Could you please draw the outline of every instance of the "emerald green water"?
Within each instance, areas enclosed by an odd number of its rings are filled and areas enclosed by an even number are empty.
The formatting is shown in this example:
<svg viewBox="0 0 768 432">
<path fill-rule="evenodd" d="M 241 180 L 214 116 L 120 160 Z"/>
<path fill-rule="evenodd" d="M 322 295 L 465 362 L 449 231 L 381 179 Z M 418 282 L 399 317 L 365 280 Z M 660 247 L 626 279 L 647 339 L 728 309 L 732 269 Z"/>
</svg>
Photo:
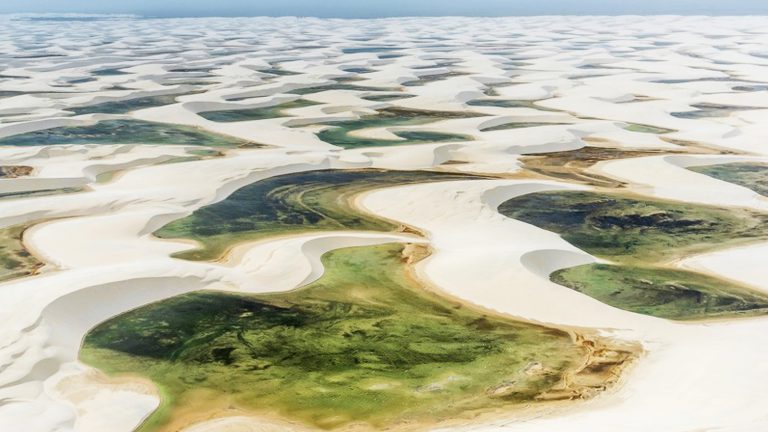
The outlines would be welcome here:
<svg viewBox="0 0 768 432">
<path fill-rule="evenodd" d="M 583 364 L 585 353 L 564 332 L 486 315 L 423 290 L 408 274 L 401 244 L 335 250 L 322 257 L 326 270 L 321 279 L 297 291 L 277 294 L 243 295 L 209 292 L 192 293 L 146 306 L 101 323 L 86 336 L 80 359 L 111 374 L 126 373 L 148 377 L 160 386 L 164 398 L 161 406 L 141 428 L 140 432 L 177 430 L 168 426 L 183 409 L 203 413 L 234 406 L 257 413 L 264 412 L 325 429 L 342 428 L 354 423 L 372 431 L 415 422 L 433 422 L 460 417 L 465 413 L 529 402 L 557 385 L 568 370 Z"/>
</svg>

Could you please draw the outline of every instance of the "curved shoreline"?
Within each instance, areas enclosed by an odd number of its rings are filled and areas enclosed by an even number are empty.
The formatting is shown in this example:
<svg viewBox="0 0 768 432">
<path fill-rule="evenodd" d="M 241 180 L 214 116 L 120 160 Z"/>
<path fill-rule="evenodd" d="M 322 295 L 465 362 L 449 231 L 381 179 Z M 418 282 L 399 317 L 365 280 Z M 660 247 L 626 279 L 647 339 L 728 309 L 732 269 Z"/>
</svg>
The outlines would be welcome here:
<svg viewBox="0 0 768 432">
<path fill-rule="evenodd" d="M 676 324 L 663 320 L 623 312 L 616 315 L 622 324 L 586 323 L 581 319 L 570 320 L 570 325 L 594 327 L 605 329 L 616 328 L 611 336 L 633 340 L 640 340 L 648 352 L 644 358 L 632 371 L 632 377 L 628 379 L 613 398 L 618 402 L 595 401 L 573 410 L 573 414 L 563 414 L 521 424 L 505 424 L 504 430 L 538 431 L 551 430 L 565 427 L 571 430 L 588 430 L 587 428 L 604 428 L 619 427 L 615 415 L 631 417 L 639 407 L 638 403 L 629 403 L 628 395 L 635 394 L 642 388 L 643 394 L 677 394 L 669 389 L 671 382 L 665 377 L 669 368 L 673 368 L 679 376 L 706 374 L 707 368 L 695 369 L 679 369 L 674 361 L 664 353 L 675 352 L 675 356 L 680 356 L 680 345 L 694 344 L 687 349 L 706 350 L 710 343 L 707 339 L 701 340 L 693 335 L 708 335 L 712 330 L 711 323 L 696 323 Z M 442 251 L 440 237 L 454 235 L 456 231 L 443 227 L 434 219 L 429 219 L 430 210 L 426 206 L 435 205 L 427 200 L 424 207 L 416 209 L 389 209 L 384 213 L 391 217 L 405 221 L 429 232 L 436 252 L 431 258 L 422 263 L 419 271 L 435 283 L 453 294 L 473 302 L 487 305 L 497 310 L 503 305 L 497 301 L 489 302 L 484 300 L 482 295 L 459 289 L 454 280 L 461 277 L 453 272 L 447 280 L 444 276 L 450 267 L 441 266 L 437 270 L 429 264 L 450 250 Z M 563 313 L 550 318 L 548 310 L 532 308 L 529 296 L 525 310 L 514 304 L 504 311 L 515 316 L 529 317 L 540 322 L 550 322 L 555 318 L 559 325 L 568 324 L 562 321 Z M 658 409 L 665 412 L 678 408 L 682 412 L 698 411 L 699 405 L 685 400 L 667 400 L 655 402 L 646 398 L 641 398 L 644 409 Z M 727 334 L 732 329 L 763 328 L 768 322 L 764 317 L 744 321 L 719 323 L 720 329 Z M 404 187 L 370 193 L 364 205 L 371 211 L 378 212 L 384 211 L 383 203 L 393 201 L 385 194 Z M 466 203 L 461 208 L 468 214 L 466 219 L 458 219 L 452 223 L 464 230 L 479 216 L 468 211 Z M 720 348 L 710 347 L 713 362 L 730 363 L 730 356 L 721 354 Z M 534 231 L 520 230 L 516 239 L 525 242 L 520 236 L 534 236 Z M 412 186 L 411 189 L 437 189 L 443 185 Z M 479 430 L 494 430 L 503 423 L 490 421 L 487 428 Z M 730 383 L 721 387 L 720 392 L 739 390 Z M 421 195 L 433 197 L 444 195 L 437 190 L 433 190 Z M 736 373 L 738 382 L 744 382 L 744 374 Z M 611 315 L 602 312 L 598 314 L 592 312 L 590 316 L 599 315 L 604 318 Z M 475 192 L 475 199 L 480 199 L 483 193 Z M 516 238 L 497 234 L 493 237 Z M 540 280 L 539 284 L 548 284 L 549 280 Z M 492 209 L 495 200 L 487 204 Z M 625 418 L 620 424 L 627 426 Z M 470 185 L 462 193 L 466 195 Z M 521 281 L 519 274 L 514 280 Z M 488 227 L 487 219 L 483 226 Z M 510 198 L 509 194 L 502 199 Z"/>
<path fill-rule="evenodd" d="M 637 347 L 627 343 L 616 344 L 595 334 L 587 338 L 584 337 L 585 331 L 567 332 L 574 344 L 582 354 L 583 363 L 579 362 L 568 369 L 560 381 L 551 388 L 542 393 L 534 400 L 524 405 L 523 412 L 533 413 L 551 408 L 551 401 L 584 400 L 603 392 L 606 386 L 612 386 L 621 375 L 620 371 L 626 368 L 638 356 Z M 480 408 L 458 414 L 453 420 L 399 423 L 387 428 L 394 430 L 422 430 L 428 427 L 442 427 L 459 424 L 460 419 L 500 418 L 505 410 L 512 414 L 517 414 L 521 407 L 517 403 L 511 403 L 504 409 Z M 192 412 L 183 411 L 173 417 L 172 424 L 168 430 L 175 430 L 200 421 L 203 417 L 227 415 L 227 410 L 216 409 L 211 412 L 202 412 L 199 407 Z M 363 424 L 352 424 L 342 430 L 375 430 Z M 409 280 L 414 277 L 411 271 L 411 265 L 406 265 Z M 350 245 L 334 244 L 334 248 L 344 248 Z M 245 413 L 250 411 L 241 406 L 236 409 Z M 377 241 L 390 242 L 394 239 L 386 238 Z M 464 301 L 457 301 L 455 305 L 465 305 Z M 490 314 L 498 316 L 504 320 L 510 319 L 496 314 Z M 259 409 L 251 414 L 257 414 L 265 409 Z M 542 361 L 548 363 L 546 356 Z M 489 315 L 481 311 L 484 317 Z M 310 283 L 314 278 L 303 283 Z M 203 393 L 198 397 L 205 398 Z M 407 238 L 394 240 L 410 240 Z M 467 308 L 460 308 L 466 312 Z M 411 257 L 412 253 L 406 255 Z M 417 251 L 418 256 L 422 255 Z"/>
</svg>

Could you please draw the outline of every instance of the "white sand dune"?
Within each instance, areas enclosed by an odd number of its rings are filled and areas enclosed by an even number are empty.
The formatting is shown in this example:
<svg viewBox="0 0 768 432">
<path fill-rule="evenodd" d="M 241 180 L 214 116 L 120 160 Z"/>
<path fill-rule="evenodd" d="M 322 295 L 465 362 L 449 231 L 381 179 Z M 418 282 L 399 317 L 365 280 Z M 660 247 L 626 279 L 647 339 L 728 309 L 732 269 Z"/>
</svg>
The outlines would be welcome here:
<svg viewBox="0 0 768 432">
<path fill-rule="evenodd" d="M 723 250 L 691 257 L 681 261 L 677 264 L 682 267 L 701 272 L 713 274 L 717 276 L 741 282 L 764 291 L 768 290 L 768 284 L 764 281 L 768 280 L 768 269 L 764 264 L 768 251 L 768 244 L 759 243 L 757 244 Z"/>
<path fill-rule="evenodd" d="M 719 430 L 732 432 L 761 431 L 766 420 L 761 387 L 761 382 L 768 374 L 767 368 L 761 363 L 747 369 L 737 366 L 741 360 L 766 356 L 764 336 L 768 321 L 760 319 L 724 324 L 695 326 L 674 329 L 675 342 L 652 350 L 632 371 L 624 384 L 617 392 L 604 395 L 560 415 L 550 415 L 519 422 L 505 421 L 479 426 L 469 426 L 450 430 L 475 431 L 511 431 L 518 432 L 571 431 L 576 432 L 621 430 L 631 432 L 653 430 L 678 431 Z M 744 400 L 740 400 L 745 393 L 754 396 Z"/>
<path fill-rule="evenodd" d="M 741 207 L 764 211 L 768 209 L 768 199 L 747 188 L 726 182 L 686 169 L 687 167 L 720 164 L 732 162 L 746 162 L 765 163 L 768 159 L 762 157 L 695 155 L 697 156 L 667 155 L 607 161 L 598 163 L 591 170 L 596 173 L 608 176 L 631 184 L 633 191 L 653 197 L 716 206 Z"/>
<path fill-rule="evenodd" d="M 159 405 L 159 398 L 153 384 L 132 377 L 121 379 L 109 378 L 97 371 L 76 363 L 64 364 L 56 380 L 49 380 L 45 390 L 59 399 L 68 401 L 77 409 L 77 418 L 73 428 L 79 431 L 94 432 L 108 430 L 118 432 L 131 432 Z"/>
<path fill-rule="evenodd" d="M 622 329 L 627 328 L 627 313 L 613 308 L 574 291 L 548 281 L 549 272 L 558 269 L 597 261 L 596 259 L 567 243 L 555 234 L 500 215 L 495 209 L 501 202 L 519 195 L 541 191 L 563 189 L 582 189 L 562 183 L 507 180 L 490 180 L 486 181 L 452 182 L 390 188 L 367 194 L 360 204 L 371 212 L 418 227 L 427 233 L 435 252 L 420 264 L 420 272 L 440 289 L 484 307 L 534 321 L 571 326 Z M 640 321 L 652 320 L 639 315 L 634 318 Z M 483 283 L 478 286 L 476 279 L 482 274 Z"/>
<path fill-rule="evenodd" d="M 66 188 L 80 188 L 96 182 L 99 175 L 110 172 L 116 172 L 141 165 L 161 163 L 177 158 L 191 156 L 188 152 L 194 148 L 179 146 L 148 146 L 144 148 L 122 145 L 94 145 L 84 146 L 75 145 L 70 146 L 35 148 L 35 154 L 16 155 L 7 153 L 2 158 L 4 164 L 28 166 L 34 170 L 29 176 L 10 179 L 0 179 L 0 193 L 13 193 Z"/>
</svg>

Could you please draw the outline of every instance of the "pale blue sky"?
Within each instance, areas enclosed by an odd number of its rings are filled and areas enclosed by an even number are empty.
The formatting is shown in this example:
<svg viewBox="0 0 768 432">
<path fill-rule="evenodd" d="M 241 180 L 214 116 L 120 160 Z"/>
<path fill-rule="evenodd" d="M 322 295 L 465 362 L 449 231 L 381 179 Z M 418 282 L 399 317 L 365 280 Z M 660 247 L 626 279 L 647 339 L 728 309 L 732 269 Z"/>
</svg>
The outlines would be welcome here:
<svg viewBox="0 0 768 432">
<path fill-rule="evenodd" d="M 434 16 L 449 15 L 492 16 L 554 14 L 768 14 L 768 0 L 0 0 L 0 13 L 30 12 L 131 13 L 149 16 L 229 16 L 290 15 L 332 17 Z"/>
</svg>

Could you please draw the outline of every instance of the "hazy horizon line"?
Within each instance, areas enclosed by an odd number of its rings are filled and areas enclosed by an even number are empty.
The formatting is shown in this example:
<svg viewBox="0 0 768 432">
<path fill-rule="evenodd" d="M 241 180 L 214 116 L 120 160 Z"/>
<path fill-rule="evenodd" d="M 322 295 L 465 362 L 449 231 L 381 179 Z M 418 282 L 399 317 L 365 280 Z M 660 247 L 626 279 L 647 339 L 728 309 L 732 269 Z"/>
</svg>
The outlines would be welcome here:
<svg viewBox="0 0 768 432">
<path fill-rule="evenodd" d="M 768 13 L 707 13 L 703 12 L 697 13 L 590 13 L 527 13 L 504 15 L 426 15 L 414 14 L 375 16 L 343 16 L 329 15 L 325 16 L 313 15 L 279 14 L 258 14 L 250 15 L 242 14 L 222 15 L 210 14 L 191 15 L 124 13 L 74 12 L 0 12 L 0 16 L 38 16 L 43 17 L 47 16 L 54 17 L 104 17 L 150 19 L 217 18 L 307 18 L 330 19 L 345 19 L 349 20 L 362 19 L 422 18 L 495 18 L 572 16 L 587 17 L 611 17 L 658 16 L 681 17 L 768 17 Z"/>
</svg>

